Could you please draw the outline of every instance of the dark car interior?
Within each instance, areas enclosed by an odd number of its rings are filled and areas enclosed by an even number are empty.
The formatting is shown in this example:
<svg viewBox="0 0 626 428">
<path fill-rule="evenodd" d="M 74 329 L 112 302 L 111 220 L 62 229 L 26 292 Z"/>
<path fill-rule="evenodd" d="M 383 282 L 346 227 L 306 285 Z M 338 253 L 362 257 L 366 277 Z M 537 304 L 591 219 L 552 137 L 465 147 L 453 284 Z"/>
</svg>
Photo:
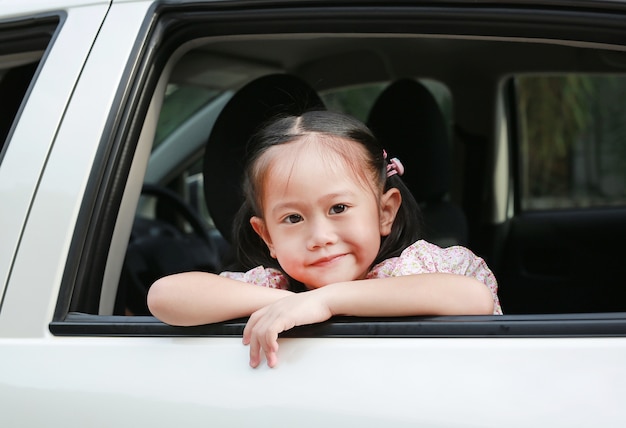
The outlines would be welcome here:
<svg viewBox="0 0 626 428">
<path fill-rule="evenodd" d="M 626 288 L 618 285 L 625 272 L 622 262 L 625 224 L 624 208 L 519 213 L 502 224 L 489 224 L 476 217 L 485 213 L 479 201 L 487 201 L 487 196 L 469 188 L 464 191 L 471 193 L 458 203 L 450 199 L 453 167 L 449 132 L 442 114 L 433 96 L 417 79 L 403 78 L 390 83 L 376 100 L 368 115 L 368 124 L 386 147 L 407 165 L 405 180 L 420 203 L 425 239 L 442 246 L 467 245 L 487 259 L 499 280 L 501 300 L 507 314 L 611 312 L 624 310 Z M 146 241 L 141 235 L 131 241 L 124 275 L 144 277 L 143 281 L 133 280 L 131 289 L 143 291 L 130 299 L 133 314 L 148 314 L 145 304 L 145 289 L 162 274 L 194 269 L 217 271 L 229 261 L 216 257 L 217 249 L 227 247 L 231 233 L 231 223 L 241 200 L 238 186 L 247 136 L 264 120 L 282 109 L 294 111 L 304 108 L 322 108 L 323 103 L 311 86 L 290 74 L 273 74 L 253 80 L 238 91 L 224 109 L 207 140 L 203 169 L 205 196 L 210 213 L 220 234 L 212 238 L 194 217 L 198 214 L 184 214 L 205 239 L 195 240 L 186 234 L 162 232 Z M 457 137 L 468 149 L 465 185 L 485 187 L 489 139 L 474 135 L 465 135 L 456 124 Z M 173 202 L 175 194 L 160 204 L 163 212 L 167 206 L 179 207 L 178 213 L 194 212 L 181 201 Z M 169 230 L 167 213 L 162 213 L 163 227 Z"/>
</svg>

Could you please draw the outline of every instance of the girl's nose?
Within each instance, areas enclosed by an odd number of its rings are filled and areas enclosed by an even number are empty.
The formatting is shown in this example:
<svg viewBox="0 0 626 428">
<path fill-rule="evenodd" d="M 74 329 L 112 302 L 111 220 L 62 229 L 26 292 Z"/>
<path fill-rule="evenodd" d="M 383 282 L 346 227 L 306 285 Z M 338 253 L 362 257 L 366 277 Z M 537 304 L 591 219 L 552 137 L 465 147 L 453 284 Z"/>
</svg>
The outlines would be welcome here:
<svg viewBox="0 0 626 428">
<path fill-rule="evenodd" d="M 325 220 L 318 220 L 310 223 L 310 232 L 307 244 L 307 249 L 312 250 L 336 243 L 337 241 L 337 235 L 329 221 Z"/>
</svg>

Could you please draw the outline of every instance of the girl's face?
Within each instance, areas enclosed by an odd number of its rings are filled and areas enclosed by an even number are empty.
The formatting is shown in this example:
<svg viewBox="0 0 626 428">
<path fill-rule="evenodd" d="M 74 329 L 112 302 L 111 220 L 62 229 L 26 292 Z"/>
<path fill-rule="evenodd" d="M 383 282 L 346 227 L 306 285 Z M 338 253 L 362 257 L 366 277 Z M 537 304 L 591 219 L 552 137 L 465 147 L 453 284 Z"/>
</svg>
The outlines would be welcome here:
<svg viewBox="0 0 626 428">
<path fill-rule="evenodd" d="M 342 157 L 329 151 L 325 144 L 316 144 L 317 135 L 308 135 L 305 142 L 300 140 L 271 148 L 262 156 L 271 156 L 261 196 L 263 217 L 252 217 L 251 223 L 256 232 L 263 238 L 272 255 L 288 275 L 304 284 L 310 289 L 321 287 L 331 283 L 361 279 L 365 277 L 378 253 L 382 236 L 388 235 L 401 201 L 399 190 L 394 188 L 383 194 L 377 183 L 363 183 Z M 342 139 L 343 143 L 358 145 L 353 142 Z"/>
</svg>

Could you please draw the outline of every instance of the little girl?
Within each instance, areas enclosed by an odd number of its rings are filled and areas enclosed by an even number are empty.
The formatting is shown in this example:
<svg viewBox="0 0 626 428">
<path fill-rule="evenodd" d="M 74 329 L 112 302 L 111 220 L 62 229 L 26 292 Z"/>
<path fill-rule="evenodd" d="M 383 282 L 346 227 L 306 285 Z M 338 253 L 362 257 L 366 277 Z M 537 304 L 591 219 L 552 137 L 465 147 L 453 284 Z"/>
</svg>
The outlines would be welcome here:
<svg viewBox="0 0 626 428">
<path fill-rule="evenodd" d="M 441 248 L 419 239 L 419 207 L 401 179 L 403 168 L 398 159 L 389 159 L 367 127 L 351 117 L 327 111 L 312 111 L 299 116 L 282 117 L 270 123 L 252 139 L 253 151 L 247 164 L 243 186 L 245 201 L 235 222 L 236 250 L 242 272 L 224 272 L 220 275 L 201 272 L 188 272 L 161 278 L 151 286 L 148 297 L 149 308 L 157 318 L 172 325 L 197 325 L 250 316 L 243 335 L 243 342 L 250 345 L 250 365 L 256 368 L 264 354 L 270 368 L 277 364 L 278 334 L 295 326 L 321 322 L 335 315 L 378 316 L 501 314 L 495 278 L 483 260 L 464 247 Z"/>
</svg>

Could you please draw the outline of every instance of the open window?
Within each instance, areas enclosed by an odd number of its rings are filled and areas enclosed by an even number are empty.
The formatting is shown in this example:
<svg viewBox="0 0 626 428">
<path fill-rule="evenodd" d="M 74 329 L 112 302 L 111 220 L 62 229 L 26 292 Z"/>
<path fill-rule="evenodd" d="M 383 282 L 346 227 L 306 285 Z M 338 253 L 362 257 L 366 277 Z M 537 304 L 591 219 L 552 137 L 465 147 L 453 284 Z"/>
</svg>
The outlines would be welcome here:
<svg viewBox="0 0 626 428">
<path fill-rule="evenodd" d="M 114 140 L 108 142 L 110 157 L 100 159 L 101 168 L 94 194 L 86 197 L 85 206 L 101 208 L 86 210 L 85 225 L 74 238 L 75 269 L 67 274 L 51 331 L 58 334 L 185 335 L 239 335 L 245 322 L 241 320 L 192 328 L 168 327 L 149 316 L 144 305 L 148 285 L 161 274 L 193 268 L 219 272 L 228 256 L 229 244 L 216 218 L 202 203 L 207 183 L 199 176 L 208 156 L 216 156 L 206 144 L 223 107 L 244 85 L 261 77 L 277 74 L 295 75 L 322 95 L 329 108 L 338 108 L 347 88 L 369 88 L 349 99 L 350 103 L 367 93 L 371 99 L 390 82 L 402 77 L 428 82 L 448 120 L 454 160 L 453 197 L 462 203 L 471 226 L 468 246 L 479 254 L 501 254 L 496 273 L 503 293 L 505 317 L 420 317 L 401 319 L 340 319 L 290 332 L 294 336 L 374 336 L 443 337 L 624 334 L 625 301 L 579 307 L 572 303 L 586 299 L 573 270 L 582 259 L 571 258 L 565 267 L 558 258 L 548 262 L 533 253 L 536 245 L 551 249 L 555 231 L 574 217 L 565 212 L 541 224 L 532 221 L 525 227 L 525 213 L 506 205 L 524 192 L 517 177 L 512 185 L 498 185 L 499 144 L 504 143 L 513 157 L 523 154 L 516 149 L 529 146 L 533 129 L 521 126 L 531 112 L 519 104 L 505 115 L 509 132 L 500 134 L 499 104 L 509 76 L 518 76 L 518 101 L 535 82 L 528 72 L 555 69 L 555 60 L 564 71 L 594 66 L 617 74 L 620 67 L 602 60 L 604 52 L 618 49 L 600 29 L 592 41 L 605 47 L 580 45 L 580 22 L 569 16 L 557 27 L 544 22 L 529 39 L 520 40 L 518 30 L 500 25 L 507 11 L 487 9 L 472 12 L 445 7 L 436 10 L 417 7 L 393 8 L 383 17 L 370 7 L 312 9 L 281 7 L 271 10 L 247 9 L 210 11 L 202 7 L 166 5 L 158 9 L 154 27 L 146 36 L 154 50 L 142 50 L 137 58 L 145 75 L 133 75 L 128 84 L 136 96 L 125 110 Z M 586 215 L 585 221 L 622 227 L 624 217 L 622 212 L 598 219 Z M 516 177 L 521 158 L 506 157 L 505 180 Z M 587 234 L 592 248 L 616 242 L 608 228 L 600 241 Z M 545 287 L 556 269 L 569 269 L 556 288 Z M 544 264 L 539 276 L 528 274 L 529 263 Z M 353 111 L 358 117 L 368 110 L 360 100 Z M 433 24 L 432 14 L 444 21 L 457 16 L 445 26 Z M 484 208 L 505 205 L 504 215 Z M 518 265 L 521 255 L 529 253 L 534 257 Z M 624 178 L 616 166 L 611 180 Z M 482 233 L 494 235 L 492 240 L 483 240 Z M 220 186 L 234 185 L 226 177 Z M 538 202 L 524 199 L 525 207 Z M 537 241 L 527 241 L 528 232 Z M 395 28 L 403 21 L 402 33 Z M 515 136 L 517 129 L 527 134 Z"/>
</svg>

